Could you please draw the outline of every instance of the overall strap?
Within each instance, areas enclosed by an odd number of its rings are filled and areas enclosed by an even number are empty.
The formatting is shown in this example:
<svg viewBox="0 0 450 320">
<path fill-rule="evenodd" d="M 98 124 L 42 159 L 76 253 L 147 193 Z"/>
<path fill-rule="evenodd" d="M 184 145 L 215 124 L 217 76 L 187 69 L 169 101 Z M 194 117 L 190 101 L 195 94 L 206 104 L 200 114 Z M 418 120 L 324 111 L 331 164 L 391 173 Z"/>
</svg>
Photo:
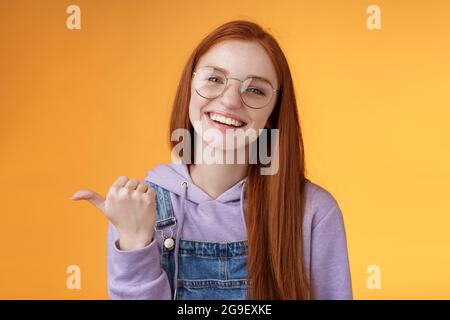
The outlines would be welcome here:
<svg viewBox="0 0 450 320">
<path fill-rule="evenodd" d="M 148 185 L 152 188 L 156 190 L 156 200 L 157 218 L 155 226 L 155 230 L 161 230 L 168 226 L 176 224 L 176 219 L 174 216 L 172 205 L 170 197 L 170 192 L 167 190 L 151 182 L 148 182 Z"/>
</svg>

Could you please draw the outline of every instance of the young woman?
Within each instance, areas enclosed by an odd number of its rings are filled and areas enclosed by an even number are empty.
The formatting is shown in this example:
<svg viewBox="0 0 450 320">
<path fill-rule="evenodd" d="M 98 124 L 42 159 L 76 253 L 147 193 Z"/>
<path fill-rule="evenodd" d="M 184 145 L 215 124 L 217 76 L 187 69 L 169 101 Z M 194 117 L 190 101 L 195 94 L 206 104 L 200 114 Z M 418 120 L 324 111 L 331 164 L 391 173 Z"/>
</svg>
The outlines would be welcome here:
<svg viewBox="0 0 450 320">
<path fill-rule="evenodd" d="M 286 57 L 274 38 L 255 23 L 246 21 L 232 21 L 219 27 L 200 42 L 186 63 L 173 105 L 170 132 L 182 129 L 196 139 L 191 140 L 184 136 L 184 146 L 194 148 L 193 152 L 183 149 L 183 161 L 158 166 L 148 172 L 144 180 L 130 179 L 122 175 L 114 182 L 106 198 L 90 190 L 82 190 L 73 195 L 74 200 L 88 200 L 105 213 L 110 222 L 108 236 L 108 292 L 113 299 L 353 299 L 344 222 L 338 203 L 330 193 L 305 177 L 304 151 L 292 79 Z M 206 145 L 224 155 L 247 149 L 262 138 L 257 136 L 240 145 L 227 145 L 226 133 L 239 130 L 246 132 L 268 129 L 278 130 L 275 147 L 271 149 L 278 155 L 276 170 L 271 174 L 260 174 L 265 165 L 248 161 L 227 163 L 199 161 L 199 150 Z M 213 140 L 204 133 L 209 129 L 217 130 L 223 137 Z M 171 140 L 172 149 L 180 142 Z"/>
</svg>

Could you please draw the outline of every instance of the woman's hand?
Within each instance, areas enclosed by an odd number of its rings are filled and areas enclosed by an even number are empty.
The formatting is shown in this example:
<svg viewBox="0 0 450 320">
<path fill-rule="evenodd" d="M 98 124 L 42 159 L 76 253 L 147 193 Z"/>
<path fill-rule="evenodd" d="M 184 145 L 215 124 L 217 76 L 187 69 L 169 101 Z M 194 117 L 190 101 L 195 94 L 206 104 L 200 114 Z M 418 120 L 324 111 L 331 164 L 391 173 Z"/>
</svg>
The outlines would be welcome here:
<svg viewBox="0 0 450 320">
<path fill-rule="evenodd" d="M 113 183 L 105 199 L 94 191 L 86 189 L 78 191 L 72 196 L 71 200 L 87 200 L 101 210 L 118 231 L 120 239 L 119 242 L 121 250 L 130 250 L 142 248 L 153 242 L 154 228 L 156 221 L 156 191 L 148 186 L 144 181 L 135 179 L 129 179 L 125 176 L 121 176 Z"/>
</svg>

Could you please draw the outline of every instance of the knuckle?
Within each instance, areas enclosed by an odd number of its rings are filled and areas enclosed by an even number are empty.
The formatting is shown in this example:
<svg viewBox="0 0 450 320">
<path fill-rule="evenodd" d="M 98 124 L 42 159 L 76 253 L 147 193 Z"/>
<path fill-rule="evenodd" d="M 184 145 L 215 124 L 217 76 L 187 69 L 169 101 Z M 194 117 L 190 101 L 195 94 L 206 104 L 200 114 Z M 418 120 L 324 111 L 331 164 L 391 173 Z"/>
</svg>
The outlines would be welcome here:
<svg viewBox="0 0 450 320">
<path fill-rule="evenodd" d="M 140 199 L 140 192 L 136 190 L 133 190 L 130 194 L 131 198 L 134 199 Z"/>
<path fill-rule="evenodd" d="M 116 181 L 125 180 L 125 181 L 128 180 L 127 176 L 121 175 L 118 177 L 117 177 Z"/>
<path fill-rule="evenodd" d="M 117 196 L 118 198 L 124 200 L 122 199 L 127 199 L 128 197 L 128 190 L 125 188 L 120 188 L 120 189 L 117 194 Z"/>
<path fill-rule="evenodd" d="M 140 198 L 143 203 L 147 205 L 151 204 L 152 202 L 151 198 L 147 197 L 149 196 L 145 196 Z"/>
</svg>

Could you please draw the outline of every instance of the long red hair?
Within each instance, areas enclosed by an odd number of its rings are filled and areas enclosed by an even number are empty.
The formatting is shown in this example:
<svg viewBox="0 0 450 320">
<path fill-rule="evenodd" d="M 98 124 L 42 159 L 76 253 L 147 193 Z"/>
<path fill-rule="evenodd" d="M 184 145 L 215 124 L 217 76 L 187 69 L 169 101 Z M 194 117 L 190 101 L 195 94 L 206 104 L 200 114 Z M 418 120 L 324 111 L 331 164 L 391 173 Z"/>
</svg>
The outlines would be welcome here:
<svg viewBox="0 0 450 320">
<path fill-rule="evenodd" d="M 279 164 L 278 173 L 271 175 L 260 175 L 260 164 L 249 164 L 245 193 L 245 217 L 247 228 L 248 249 L 247 270 L 249 283 L 248 292 L 248 299 L 308 299 L 314 296 L 311 290 L 307 273 L 303 260 L 303 241 L 302 226 L 304 210 L 304 149 L 292 79 L 286 57 L 275 39 L 259 25 L 249 21 L 238 20 L 223 24 L 208 35 L 199 43 L 189 58 L 182 73 L 173 105 L 170 127 L 170 132 L 182 128 L 188 130 L 194 138 L 194 131 L 189 119 L 189 109 L 192 73 L 200 58 L 214 45 L 225 40 L 242 40 L 258 42 L 267 52 L 275 68 L 280 85 L 276 103 L 269 120 L 271 127 L 279 129 Z M 179 142 L 170 140 L 172 149 Z"/>
</svg>

